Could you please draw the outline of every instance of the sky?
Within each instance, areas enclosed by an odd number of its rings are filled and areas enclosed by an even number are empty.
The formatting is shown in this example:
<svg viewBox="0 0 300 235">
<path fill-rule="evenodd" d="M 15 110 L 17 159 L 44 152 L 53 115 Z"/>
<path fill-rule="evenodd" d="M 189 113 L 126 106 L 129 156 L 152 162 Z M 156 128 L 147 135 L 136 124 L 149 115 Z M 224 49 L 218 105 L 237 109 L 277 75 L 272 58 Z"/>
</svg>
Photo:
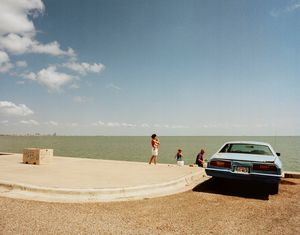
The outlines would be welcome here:
<svg viewBox="0 0 300 235">
<path fill-rule="evenodd" d="M 150 136 L 153 132 L 159 135 L 198 136 L 235 135 L 239 136 L 282 135 L 300 135 L 300 0 L 230 0 L 226 1 L 218 0 L 68 0 L 61 1 L 44 0 L 0 0 L 0 134 L 21 134 L 32 133 L 67 135 L 137 135 Z"/>
</svg>

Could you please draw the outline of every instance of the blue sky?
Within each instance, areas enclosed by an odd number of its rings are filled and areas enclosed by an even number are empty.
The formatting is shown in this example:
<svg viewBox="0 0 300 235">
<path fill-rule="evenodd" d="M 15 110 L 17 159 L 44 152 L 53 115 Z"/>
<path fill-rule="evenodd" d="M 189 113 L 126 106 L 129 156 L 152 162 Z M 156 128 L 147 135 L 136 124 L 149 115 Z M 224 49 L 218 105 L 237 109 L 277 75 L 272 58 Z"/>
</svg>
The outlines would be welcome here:
<svg viewBox="0 0 300 235">
<path fill-rule="evenodd" d="M 0 134 L 53 133 L 64 135 L 150 135 L 154 133 L 164 135 L 300 135 L 300 0 L 279 1 L 231 0 L 227 1 L 215 0 L 187 0 L 183 1 L 175 0 L 107 0 L 103 1 L 89 0 L 42 1 L 38 0 L 1 0 L 0 9 Z"/>
</svg>

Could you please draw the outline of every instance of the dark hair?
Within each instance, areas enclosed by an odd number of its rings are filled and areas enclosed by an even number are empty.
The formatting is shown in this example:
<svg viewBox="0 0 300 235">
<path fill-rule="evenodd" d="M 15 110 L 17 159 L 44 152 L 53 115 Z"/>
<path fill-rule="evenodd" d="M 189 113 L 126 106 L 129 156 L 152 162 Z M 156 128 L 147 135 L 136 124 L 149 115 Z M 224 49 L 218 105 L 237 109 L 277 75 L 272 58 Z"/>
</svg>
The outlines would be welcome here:
<svg viewBox="0 0 300 235">
<path fill-rule="evenodd" d="M 151 138 L 154 139 L 157 135 L 156 134 L 152 134 Z"/>
</svg>

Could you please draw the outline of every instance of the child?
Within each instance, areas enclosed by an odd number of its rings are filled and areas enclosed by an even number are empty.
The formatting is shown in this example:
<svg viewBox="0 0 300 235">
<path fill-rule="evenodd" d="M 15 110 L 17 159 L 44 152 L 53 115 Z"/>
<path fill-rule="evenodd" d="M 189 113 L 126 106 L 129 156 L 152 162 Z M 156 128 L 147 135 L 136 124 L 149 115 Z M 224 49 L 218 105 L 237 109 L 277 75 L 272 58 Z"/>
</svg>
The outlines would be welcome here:
<svg viewBox="0 0 300 235">
<path fill-rule="evenodd" d="M 178 151 L 174 158 L 176 158 L 177 162 L 177 164 L 181 166 L 184 165 L 183 157 L 182 152 L 181 148 L 180 150 L 179 148 Z"/>
</svg>

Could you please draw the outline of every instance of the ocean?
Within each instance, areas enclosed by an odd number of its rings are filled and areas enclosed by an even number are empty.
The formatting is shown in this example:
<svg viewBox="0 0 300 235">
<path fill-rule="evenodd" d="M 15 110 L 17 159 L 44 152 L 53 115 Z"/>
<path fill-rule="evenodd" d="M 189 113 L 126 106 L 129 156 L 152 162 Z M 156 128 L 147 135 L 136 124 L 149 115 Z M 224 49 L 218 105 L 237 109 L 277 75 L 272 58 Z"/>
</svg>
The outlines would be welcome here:
<svg viewBox="0 0 300 235">
<path fill-rule="evenodd" d="M 148 162 L 151 154 L 150 137 L 139 137 L 95 136 L 0 136 L 0 152 L 5 152 L 22 153 L 24 148 L 47 148 L 54 149 L 54 155 L 58 156 L 87 158 L 132 161 Z M 161 143 L 158 159 L 158 163 L 175 163 L 174 157 L 178 148 L 182 148 L 185 164 L 189 164 L 194 163 L 197 154 L 201 148 L 205 149 L 205 158 L 208 159 L 219 149 L 224 142 L 236 140 L 245 140 L 260 141 L 270 143 L 276 151 L 281 153 L 280 158 L 283 164 L 283 170 L 288 171 L 300 171 L 300 137 L 277 136 L 259 137 L 249 136 L 251 137 L 225 136 L 163 136 L 159 138 Z"/>
</svg>

